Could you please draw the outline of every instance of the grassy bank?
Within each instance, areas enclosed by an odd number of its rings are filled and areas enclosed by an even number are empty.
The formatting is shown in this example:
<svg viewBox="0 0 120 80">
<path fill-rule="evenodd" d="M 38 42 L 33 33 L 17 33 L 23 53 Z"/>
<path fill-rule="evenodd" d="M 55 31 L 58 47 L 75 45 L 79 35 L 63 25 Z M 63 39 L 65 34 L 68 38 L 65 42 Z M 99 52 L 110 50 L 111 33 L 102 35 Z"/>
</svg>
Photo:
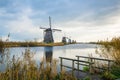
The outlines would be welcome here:
<svg viewBox="0 0 120 80">
<path fill-rule="evenodd" d="M 31 47 L 44 46 L 64 46 L 64 43 L 59 42 L 55 43 L 48 43 L 50 44 L 39 42 L 0 42 L 1 45 L 0 46 L 9 47 L 29 47 L 27 46 Z"/>
</svg>

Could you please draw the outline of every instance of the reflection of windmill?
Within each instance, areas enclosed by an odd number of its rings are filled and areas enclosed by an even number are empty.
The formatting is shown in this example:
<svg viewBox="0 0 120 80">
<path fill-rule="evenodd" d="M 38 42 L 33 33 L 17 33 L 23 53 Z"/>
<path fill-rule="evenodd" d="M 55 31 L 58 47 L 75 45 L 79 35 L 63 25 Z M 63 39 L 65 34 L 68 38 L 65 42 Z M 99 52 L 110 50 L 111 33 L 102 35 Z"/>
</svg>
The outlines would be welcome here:
<svg viewBox="0 0 120 80">
<path fill-rule="evenodd" d="M 46 60 L 46 62 L 51 63 L 52 61 L 53 51 L 53 47 L 44 47 L 45 56 Z"/>
<path fill-rule="evenodd" d="M 49 24 L 50 28 L 46 28 L 40 27 L 40 29 L 44 29 L 44 42 L 47 43 L 53 43 L 54 41 L 53 37 L 53 33 L 51 32 L 58 31 L 62 31 L 58 29 L 52 29 L 51 26 L 51 18 L 49 16 Z"/>
</svg>

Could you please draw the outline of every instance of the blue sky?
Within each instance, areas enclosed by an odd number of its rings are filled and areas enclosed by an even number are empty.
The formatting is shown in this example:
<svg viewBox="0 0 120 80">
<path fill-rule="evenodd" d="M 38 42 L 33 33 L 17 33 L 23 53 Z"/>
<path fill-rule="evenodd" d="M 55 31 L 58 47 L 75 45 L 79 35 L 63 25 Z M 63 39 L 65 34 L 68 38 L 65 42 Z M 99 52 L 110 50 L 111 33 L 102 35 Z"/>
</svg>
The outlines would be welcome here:
<svg viewBox="0 0 120 80">
<path fill-rule="evenodd" d="M 40 41 L 44 40 L 43 39 L 43 30 L 40 30 L 39 27 L 49 27 L 48 24 L 48 17 L 51 16 L 52 18 L 52 28 L 62 29 L 62 32 L 54 32 L 54 35 L 55 41 L 61 41 L 62 36 L 67 36 L 80 42 L 104 40 L 108 38 L 110 39 L 114 36 L 119 36 L 120 34 L 120 0 L 0 0 L 0 37 L 5 40 L 9 32 L 10 34 L 11 32 L 10 40 L 13 41 L 17 40 L 18 41 L 23 41 L 27 40 L 30 41 L 35 39 L 35 38 Z"/>
</svg>

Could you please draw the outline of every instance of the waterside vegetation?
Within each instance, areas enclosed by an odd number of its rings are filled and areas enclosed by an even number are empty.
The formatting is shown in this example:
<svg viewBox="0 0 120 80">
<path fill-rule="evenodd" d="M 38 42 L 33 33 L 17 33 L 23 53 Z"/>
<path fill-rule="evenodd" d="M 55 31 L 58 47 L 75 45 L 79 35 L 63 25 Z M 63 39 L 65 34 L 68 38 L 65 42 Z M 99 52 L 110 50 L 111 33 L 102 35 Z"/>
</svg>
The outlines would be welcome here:
<svg viewBox="0 0 120 80">
<path fill-rule="evenodd" d="M 30 51 L 30 49 L 26 49 L 24 53 L 23 52 L 23 57 L 21 58 L 16 58 L 16 56 L 13 56 L 12 60 L 8 60 L 8 62 L 6 70 L 4 72 L 0 72 L 0 80 L 76 80 L 76 78 L 70 74 L 65 73 L 64 69 L 62 72 L 58 73 L 57 70 L 57 60 L 54 60 L 50 63 L 45 62 L 45 61 L 44 57 L 41 62 L 38 64 L 34 61 L 33 57 L 35 53 Z"/>
<path fill-rule="evenodd" d="M 106 80 L 114 80 L 115 78 L 119 78 L 120 80 L 120 37 L 113 37 L 115 38 L 111 38 L 113 39 L 109 41 L 108 40 L 104 41 L 99 41 L 98 43 L 101 45 L 99 49 L 98 47 L 99 50 L 97 50 L 97 53 L 102 56 L 108 59 L 110 59 L 114 60 L 114 63 L 112 64 L 111 71 L 109 72 L 105 72 L 103 76 L 104 77 L 106 77 Z"/>
</svg>

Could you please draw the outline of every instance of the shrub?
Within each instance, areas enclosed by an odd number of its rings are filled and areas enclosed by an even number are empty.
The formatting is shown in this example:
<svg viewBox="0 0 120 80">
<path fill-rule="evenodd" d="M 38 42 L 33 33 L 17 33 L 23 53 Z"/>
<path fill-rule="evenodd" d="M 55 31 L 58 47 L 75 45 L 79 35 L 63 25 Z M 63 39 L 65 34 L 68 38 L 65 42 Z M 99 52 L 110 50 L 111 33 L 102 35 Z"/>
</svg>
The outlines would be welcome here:
<svg viewBox="0 0 120 80">
<path fill-rule="evenodd" d="M 105 80 L 115 80 L 117 77 L 109 72 L 106 71 L 106 72 L 102 74 L 102 78 Z"/>
<path fill-rule="evenodd" d="M 120 66 L 119 66 L 115 65 L 117 66 L 112 66 L 111 73 L 113 74 L 118 78 L 120 78 Z"/>
<path fill-rule="evenodd" d="M 88 72 L 89 71 L 89 67 L 88 66 L 84 66 L 86 67 L 83 67 L 83 71 Z"/>
</svg>

